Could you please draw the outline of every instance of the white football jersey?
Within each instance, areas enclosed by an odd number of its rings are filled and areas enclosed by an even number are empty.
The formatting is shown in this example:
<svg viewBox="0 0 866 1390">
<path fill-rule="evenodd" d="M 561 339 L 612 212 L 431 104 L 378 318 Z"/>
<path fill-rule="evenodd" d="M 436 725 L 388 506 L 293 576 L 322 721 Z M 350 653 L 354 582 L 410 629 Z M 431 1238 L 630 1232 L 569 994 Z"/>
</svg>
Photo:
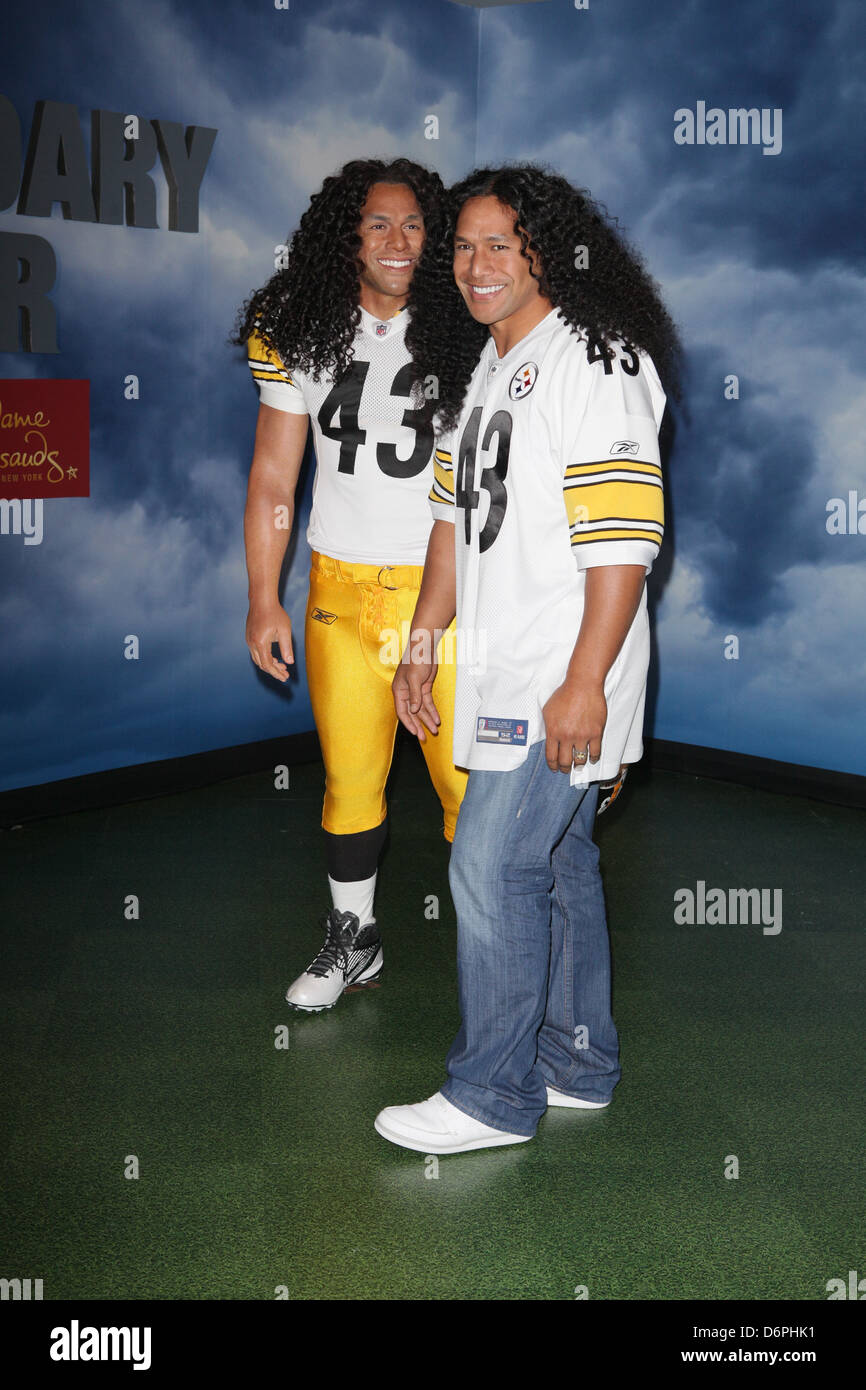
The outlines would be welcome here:
<svg viewBox="0 0 866 1390">
<path fill-rule="evenodd" d="M 663 534 L 663 494 L 657 435 L 666 399 L 651 358 L 619 342 L 609 354 L 577 335 L 554 310 L 500 360 L 491 336 L 470 381 L 449 461 L 447 448 L 437 450 L 431 505 L 434 516 L 456 525 L 458 665 L 454 745 L 454 763 L 471 769 L 510 770 L 524 762 L 530 746 L 546 737 L 541 708 L 564 680 L 582 620 L 586 569 L 601 565 L 642 565 L 649 573 Z M 641 756 L 649 631 L 645 595 L 604 686 L 608 710 L 600 761 L 573 766 L 573 786 L 609 777 Z"/>
<path fill-rule="evenodd" d="M 354 358 L 348 373 L 336 386 L 332 374 L 324 375 L 318 380 L 290 368 L 254 333 L 249 341 L 249 364 L 263 403 L 278 410 L 311 416 L 317 462 L 307 540 L 312 549 L 342 561 L 375 564 L 423 565 L 432 522 L 427 497 L 432 481 L 434 434 L 431 424 L 422 422 L 409 397 L 410 357 L 404 341 L 409 316 L 405 309 L 389 320 L 380 321 L 361 307 L 361 320 L 354 342 Z"/>
</svg>

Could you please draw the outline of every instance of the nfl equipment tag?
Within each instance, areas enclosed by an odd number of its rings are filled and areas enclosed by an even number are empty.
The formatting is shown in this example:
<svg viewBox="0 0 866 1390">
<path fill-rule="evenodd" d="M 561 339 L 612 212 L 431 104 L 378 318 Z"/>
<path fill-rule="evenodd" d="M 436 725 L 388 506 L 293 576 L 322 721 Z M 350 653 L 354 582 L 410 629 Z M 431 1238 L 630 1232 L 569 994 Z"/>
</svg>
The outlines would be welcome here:
<svg viewBox="0 0 866 1390">
<path fill-rule="evenodd" d="M 476 742 L 488 742 L 504 745 L 510 745 L 514 744 L 525 745 L 527 740 L 527 722 L 521 720 L 502 718 L 478 717 L 476 729 Z"/>
</svg>

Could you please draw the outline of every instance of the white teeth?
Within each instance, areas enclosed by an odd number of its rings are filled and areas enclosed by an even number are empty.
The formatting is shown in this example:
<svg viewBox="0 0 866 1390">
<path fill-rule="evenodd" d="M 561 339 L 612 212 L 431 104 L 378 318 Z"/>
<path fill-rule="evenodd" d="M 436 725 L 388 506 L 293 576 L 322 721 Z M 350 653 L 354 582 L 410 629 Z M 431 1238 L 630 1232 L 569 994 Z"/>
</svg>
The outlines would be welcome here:
<svg viewBox="0 0 866 1390">
<path fill-rule="evenodd" d="M 495 294 L 504 287 L 504 285 L 482 286 L 472 285 L 470 287 L 474 293 L 479 294 L 488 295 Z"/>
<path fill-rule="evenodd" d="M 397 268 L 404 268 L 411 264 L 411 259 L 401 260 L 393 260 L 380 258 L 380 263 L 388 267 Z"/>
</svg>

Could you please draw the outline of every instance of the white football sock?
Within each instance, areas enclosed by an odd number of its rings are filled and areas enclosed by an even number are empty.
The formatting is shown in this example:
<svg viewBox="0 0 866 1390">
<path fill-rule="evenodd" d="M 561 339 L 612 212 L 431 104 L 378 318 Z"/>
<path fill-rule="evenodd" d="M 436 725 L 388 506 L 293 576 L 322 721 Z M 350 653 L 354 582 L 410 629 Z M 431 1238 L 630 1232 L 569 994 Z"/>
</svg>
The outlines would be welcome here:
<svg viewBox="0 0 866 1390">
<path fill-rule="evenodd" d="M 345 882 L 335 880 L 328 876 L 333 907 L 342 912 L 354 913 L 362 927 L 374 920 L 373 914 L 374 895 L 377 876 L 375 872 L 370 878 L 361 881 Z"/>
</svg>

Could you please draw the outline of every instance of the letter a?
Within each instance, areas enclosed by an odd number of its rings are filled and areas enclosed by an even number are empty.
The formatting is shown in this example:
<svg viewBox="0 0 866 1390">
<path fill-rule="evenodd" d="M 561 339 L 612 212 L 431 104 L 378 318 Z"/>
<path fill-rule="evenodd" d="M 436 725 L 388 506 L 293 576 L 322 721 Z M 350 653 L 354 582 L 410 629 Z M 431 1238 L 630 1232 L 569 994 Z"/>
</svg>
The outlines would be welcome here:
<svg viewBox="0 0 866 1390">
<path fill-rule="evenodd" d="M 689 108 L 680 108 L 674 114 L 675 125 L 674 136 L 675 143 L 681 145 L 685 144 L 692 145 L 695 140 L 695 127 L 694 114 Z"/>
<path fill-rule="evenodd" d="M 845 502 L 840 498 L 830 498 L 826 505 L 826 510 L 829 514 L 826 521 L 826 529 L 829 534 L 834 535 L 846 534 L 847 528 L 847 518 Z"/>
<path fill-rule="evenodd" d="M 678 924 L 694 924 L 694 895 L 691 889 L 683 888 L 675 891 L 674 898 L 675 905 L 674 922 Z"/>
<path fill-rule="evenodd" d="M 49 1352 L 51 1359 L 58 1361 L 70 1361 L 70 1334 L 69 1329 L 62 1327 L 55 1327 L 51 1333 L 52 1342 Z"/>
</svg>

